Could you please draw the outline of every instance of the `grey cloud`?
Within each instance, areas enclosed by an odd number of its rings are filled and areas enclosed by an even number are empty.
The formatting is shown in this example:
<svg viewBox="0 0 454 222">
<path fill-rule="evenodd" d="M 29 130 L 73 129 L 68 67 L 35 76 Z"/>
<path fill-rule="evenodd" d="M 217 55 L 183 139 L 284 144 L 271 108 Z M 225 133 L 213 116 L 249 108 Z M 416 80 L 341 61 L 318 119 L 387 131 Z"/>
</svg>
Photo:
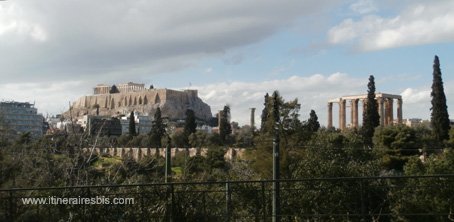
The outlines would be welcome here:
<svg viewBox="0 0 454 222">
<path fill-rule="evenodd" d="M 315 0 L 295 1 L 290 0 L 282 1 L 261 0 L 247 1 L 204 1 L 200 0 L 188 1 L 145 1 L 141 0 L 127 1 L 64 1 L 50 0 L 32 1 L 18 0 L 0 3 L 2 8 L 10 13 L 0 16 L 7 24 L 0 23 L 0 55 L 2 59 L 0 65 L 4 69 L 0 76 L 13 76 L 5 82 L 36 81 L 45 81 L 49 78 L 57 80 L 76 79 L 80 77 L 103 79 L 111 77 L 109 73 L 126 72 L 142 67 L 142 69 L 159 70 L 152 67 L 163 61 L 172 61 L 177 69 L 200 58 L 223 52 L 232 48 L 253 43 L 263 39 L 300 18 L 332 6 L 338 2 L 337 0 L 320 2 Z M 19 21 L 25 28 L 3 33 L 1 27 Z M 141 76 L 139 74 L 125 73 L 129 75 Z M 179 58 L 186 58 L 181 62 Z M 173 69 L 169 63 L 169 70 Z"/>
</svg>

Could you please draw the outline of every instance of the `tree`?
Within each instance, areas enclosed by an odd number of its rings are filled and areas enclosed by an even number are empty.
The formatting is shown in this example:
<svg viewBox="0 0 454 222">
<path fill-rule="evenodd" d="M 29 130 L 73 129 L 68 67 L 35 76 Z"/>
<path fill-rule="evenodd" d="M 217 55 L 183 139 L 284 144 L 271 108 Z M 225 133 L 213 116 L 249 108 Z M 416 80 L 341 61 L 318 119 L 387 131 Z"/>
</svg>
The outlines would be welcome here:
<svg viewBox="0 0 454 222">
<path fill-rule="evenodd" d="M 281 121 L 280 121 L 282 128 L 287 130 L 289 129 L 293 129 L 292 125 L 294 125 L 294 120 L 298 120 L 298 112 L 300 108 L 300 104 L 299 104 L 297 99 L 288 102 L 284 102 L 283 98 L 279 94 L 277 91 L 273 91 L 273 96 L 276 95 L 276 101 L 273 101 L 273 97 L 269 97 L 268 92 L 265 96 L 265 100 L 264 107 L 262 114 L 261 133 L 264 134 L 273 134 L 275 126 L 275 121 L 277 117 L 281 117 Z M 273 109 L 273 103 L 277 101 L 279 108 L 280 106 L 280 111 L 276 113 Z"/>
<path fill-rule="evenodd" d="M 298 145 L 302 145 L 308 142 L 314 134 L 318 131 L 320 127 L 320 123 L 318 122 L 318 118 L 314 110 L 311 110 L 309 119 L 305 121 L 304 122 L 300 127 L 296 126 L 295 127 L 298 133 L 296 143 Z"/>
<path fill-rule="evenodd" d="M 130 115 L 129 128 L 129 134 L 132 136 L 136 136 L 137 132 L 136 134 L 136 130 L 135 119 L 134 112 L 132 111 Z"/>
<path fill-rule="evenodd" d="M 261 119 L 261 131 L 265 131 L 265 125 L 267 121 L 269 112 L 269 95 L 267 92 L 264 98 L 264 109 L 262 110 Z"/>
<path fill-rule="evenodd" d="M 359 136 L 345 132 L 321 129 L 314 134 L 304 149 L 293 150 L 291 157 L 291 179 L 306 178 L 354 177 L 363 177 L 366 175 L 377 175 L 381 172 L 370 150 L 358 149 L 353 145 Z M 307 190 L 304 194 L 296 196 L 296 192 L 292 192 L 286 200 L 286 204 L 302 212 L 310 212 L 314 214 L 329 212 L 347 212 L 350 214 L 366 214 L 369 212 L 380 214 L 385 211 L 387 206 L 385 198 L 388 190 L 384 189 L 383 183 L 379 183 L 378 180 L 370 181 L 356 181 L 352 183 L 345 181 L 334 181 L 330 182 L 326 180 L 315 182 L 294 184 L 293 186 L 286 189 Z M 383 216 L 379 215 L 379 219 L 375 220 L 371 217 L 364 215 L 364 221 L 370 221 L 383 220 Z M 344 219 L 338 217 L 332 217 L 334 221 L 339 221 Z M 351 204 L 354 203 L 359 203 L 361 199 L 361 205 Z M 362 221 L 359 217 L 354 220 Z M 324 191 L 329 190 L 329 195 Z"/>
<path fill-rule="evenodd" d="M 225 150 L 221 148 L 210 148 L 209 150 L 208 148 L 206 159 L 207 166 L 212 170 L 212 169 L 217 168 L 224 170 L 228 167 L 227 166 L 224 156 L 225 154 Z"/>
<path fill-rule="evenodd" d="M 185 134 L 183 133 L 185 132 L 178 131 L 180 132 L 176 132 L 171 135 L 171 140 L 173 148 L 174 147 L 183 147 L 187 146 L 188 142 Z"/>
<path fill-rule="evenodd" d="M 119 93 L 119 89 L 115 86 L 117 85 L 112 85 L 111 89 L 109 91 L 110 94 Z"/>
<path fill-rule="evenodd" d="M 431 111 L 431 123 L 433 130 L 434 135 L 437 140 L 441 142 L 441 141 L 449 139 L 449 135 L 450 123 L 449 116 L 446 103 L 446 98 L 445 94 L 442 80 L 440 67 L 439 60 L 438 56 L 435 56 L 433 68 L 433 80 L 431 96 L 432 97 L 431 104 L 432 104 Z"/>
<path fill-rule="evenodd" d="M 280 162 L 281 176 L 284 178 L 288 178 L 289 166 L 288 157 L 289 159 L 288 151 L 295 147 L 297 137 L 297 128 L 300 128 L 301 124 L 298 118 L 298 114 L 300 107 L 297 99 L 287 102 L 279 95 L 278 91 L 274 91 L 273 95 L 268 102 L 267 117 L 266 122 L 263 123 L 263 130 L 255 137 L 254 142 L 256 149 L 253 154 L 254 156 L 251 166 L 262 178 L 272 178 L 272 166 L 273 154 L 272 139 L 275 132 L 279 133 L 280 137 Z"/>
<path fill-rule="evenodd" d="M 0 147 L 4 146 L 2 145 L 7 145 L 9 140 L 11 139 L 8 134 L 8 132 L 10 129 L 10 128 L 4 119 L 2 112 L 0 112 Z"/>
<path fill-rule="evenodd" d="M 243 148 L 248 147 L 252 147 L 253 143 L 253 132 L 250 126 L 248 125 L 244 125 L 246 126 L 242 126 L 235 134 L 235 140 L 236 142 L 235 147 L 241 147 Z"/>
<path fill-rule="evenodd" d="M 375 97 L 375 92 L 376 88 L 375 87 L 374 76 L 370 75 L 369 79 L 368 88 L 368 93 L 366 103 L 366 109 L 363 113 L 363 126 L 362 128 L 364 139 L 365 144 L 371 146 L 372 144 L 372 140 L 374 133 L 376 127 L 379 126 L 380 121 L 380 117 L 378 111 L 377 103 Z"/>
<path fill-rule="evenodd" d="M 194 111 L 190 109 L 186 110 L 186 117 L 185 121 L 184 130 L 185 141 L 186 145 L 189 145 L 189 136 L 194 133 L 196 132 L 197 125 Z"/>
<path fill-rule="evenodd" d="M 448 221 L 453 219 L 451 214 L 436 216 L 432 212 L 452 212 L 453 201 L 451 197 L 454 191 L 453 181 L 448 178 L 442 179 L 430 179 L 416 178 L 407 180 L 399 186 L 399 192 L 395 192 L 396 196 L 394 198 L 398 200 L 395 204 L 391 205 L 392 211 L 399 215 L 399 221 Z M 412 176 L 416 175 L 418 176 L 452 174 L 454 171 L 454 150 L 447 149 L 443 152 L 426 157 L 423 162 L 419 157 L 413 157 L 405 164 L 404 169 L 405 175 Z M 408 212 L 413 212 L 421 214 L 432 214 L 433 216 L 427 217 L 423 217 L 416 215 L 408 214 Z M 425 199 L 421 202 L 421 197 L 431 197 Z"/>
<path fill-rule="evenodd" d="M 230 134 L 232 133 L 232 131 L 229 119 L 230 115 L 230 108 L 227 104 L 223 109 L 220 116 L 221 120 L 220 119 L 219 133 L 221 138 L 221 142 L 224 144 L 226 144 L 228 142 Z"/>
<path fill-rule="evenodd" d="M 205 132 L 203 131 L 199 131 L 195 133 L 194 133 L 189 136 L 189 143 L 192 147 L 199 148 L 200 148 L 207 145 L 208 141 L 207 140 L 209 135 Z"/>
<path fill-rule="evenodd" d="M 320 127 L 320 124 L 318 120 L 318 117 L 315 111 L 313 110 L 311 110 L 310 113 L 310 117 L 307 122 L 307 129 L 311 132 L 317 132 Z"/>
<path fill-rule="evenodd" d="M 403 125 L 399 125 L 395 126 L 380 127 L 376 128 L 373 139 L 374 145 L 374 152 L 377 156 L 381 165 L 387 170 L 395 170 L 402 171 L 404 165 L 408 160 L 412 156 L 419 154 L 418 149 L 422 147 L 423 141 L 422 135 L 418 137 L 417 129 L 413 128 Z"/>
<path fill-rule="evenodd" d="M 161 115 L 161 111 L 159 107 L 158 107 L 154 115 L 154 119 L 152 128 L 150 132 L 151 142 L 151 144 L 155 146 L 156 147 L 161 147 L 162 145 L 161 140 L 165 134 L 166 132 L 165 125 L 163 122 Z"/>
</svg>

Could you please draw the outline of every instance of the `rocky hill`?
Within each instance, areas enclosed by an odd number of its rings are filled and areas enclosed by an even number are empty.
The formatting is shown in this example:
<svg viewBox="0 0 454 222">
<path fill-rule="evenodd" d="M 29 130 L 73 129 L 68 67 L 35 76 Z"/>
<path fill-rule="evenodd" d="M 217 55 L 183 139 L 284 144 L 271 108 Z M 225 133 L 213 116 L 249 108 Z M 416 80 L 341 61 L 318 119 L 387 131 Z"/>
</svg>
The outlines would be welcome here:
<svg viewBox="0 0 454 222">
<path fill-rule="evenodd" d="M 123 114 L 127 114 L 135 110 L 143 115 L 153 115 L 158 107 L 160 107 L 163 117 L 167 117 L 173 120 L 181 119 L 185 119 L 185 113 L 187 109 L 192 109 L 198 119 L 208 121 L 212 116 L 211 110 L 210 106 L 202 101 L 198 96 L 197 90 L 186 90 L 182 91 L 167 89 L 141 89 L 138 91 L 124 92 L 118 91 L 111 93 L 110 92 L 81 97 L 71 105 L 71 110 L 64 113 L 66 117 L 72 116 L 74 118 L 85 115 L 86 114 L 95 115 L 98 109 L 99 115 L 112 116 L 117 116 Z"/>
</svg>

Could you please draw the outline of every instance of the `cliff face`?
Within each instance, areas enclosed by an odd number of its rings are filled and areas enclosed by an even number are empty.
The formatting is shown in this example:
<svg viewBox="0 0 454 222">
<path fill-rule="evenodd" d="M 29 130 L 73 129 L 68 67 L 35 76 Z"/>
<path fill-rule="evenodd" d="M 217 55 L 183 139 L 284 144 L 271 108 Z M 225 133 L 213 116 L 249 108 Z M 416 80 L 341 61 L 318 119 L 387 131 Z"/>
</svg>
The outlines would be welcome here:
<svg viewBox="0 0 454 222">
<path fill-rule="evenodd" d="M 99 115 L 113 116 L 123 114 L 128 114 L 132 111 L 137 111 L 145 115 L 151 115 L 153 116 L 157 108 L 160 107 L 163 117 L 167 117 L 171 119 L 185 119 L 185 113 L 187 109 L 192 109 L 195 113 L 196 117 L 208 121 L 212 116 L 210 107 L 199 98 L 196 90 L 187 90 L 181 91 L 166 89 L 146 89 L 138 92 L 123 92 L 111 94 L 101 94 L 86 96 L 80 98 L 72 104 L 72 109 L 70 114 L 69 109 L 64 115 L 68 117 L 72 115 L 73 118 L 87 114 L 94 115 L 96 114 L 97 107 L 99 107 Z"/>
</svg>

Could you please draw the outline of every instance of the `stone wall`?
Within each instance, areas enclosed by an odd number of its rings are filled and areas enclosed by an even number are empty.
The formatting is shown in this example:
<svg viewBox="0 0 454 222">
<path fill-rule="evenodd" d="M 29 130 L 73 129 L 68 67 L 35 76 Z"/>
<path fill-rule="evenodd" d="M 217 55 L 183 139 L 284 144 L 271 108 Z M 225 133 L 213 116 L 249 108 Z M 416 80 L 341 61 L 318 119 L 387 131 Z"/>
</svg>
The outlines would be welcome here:
<svg viewBox="0 0 454 222">
<path fill-rule="evenodd" d="M 138 161 L 147 156 L 154 156 L 158 155 L 165 158 L 165 148 L 94 148 L 93 153 L 99 155 L 109 155 L 113 157 L 118 157 L 123 158 L 127 156 L 131 156 L 134 160 Z M 174 157 L 176 153 L 183 152 L 188 152 L 189 158 L 194 156 L 199 155 L 206 157 L 208 150 L 207 148 L 199 148 L 201 149 L 195 148 L 171 148 L 171 156 Z M 230 161 L 238 159 L 244 159 L 245 152 L 245 148 L 228 148 L 224 156 L 225 159 Z M 83 150 L 86 152 L 91 152 L 91 148 L 84 148 Z"/>
</svg>

